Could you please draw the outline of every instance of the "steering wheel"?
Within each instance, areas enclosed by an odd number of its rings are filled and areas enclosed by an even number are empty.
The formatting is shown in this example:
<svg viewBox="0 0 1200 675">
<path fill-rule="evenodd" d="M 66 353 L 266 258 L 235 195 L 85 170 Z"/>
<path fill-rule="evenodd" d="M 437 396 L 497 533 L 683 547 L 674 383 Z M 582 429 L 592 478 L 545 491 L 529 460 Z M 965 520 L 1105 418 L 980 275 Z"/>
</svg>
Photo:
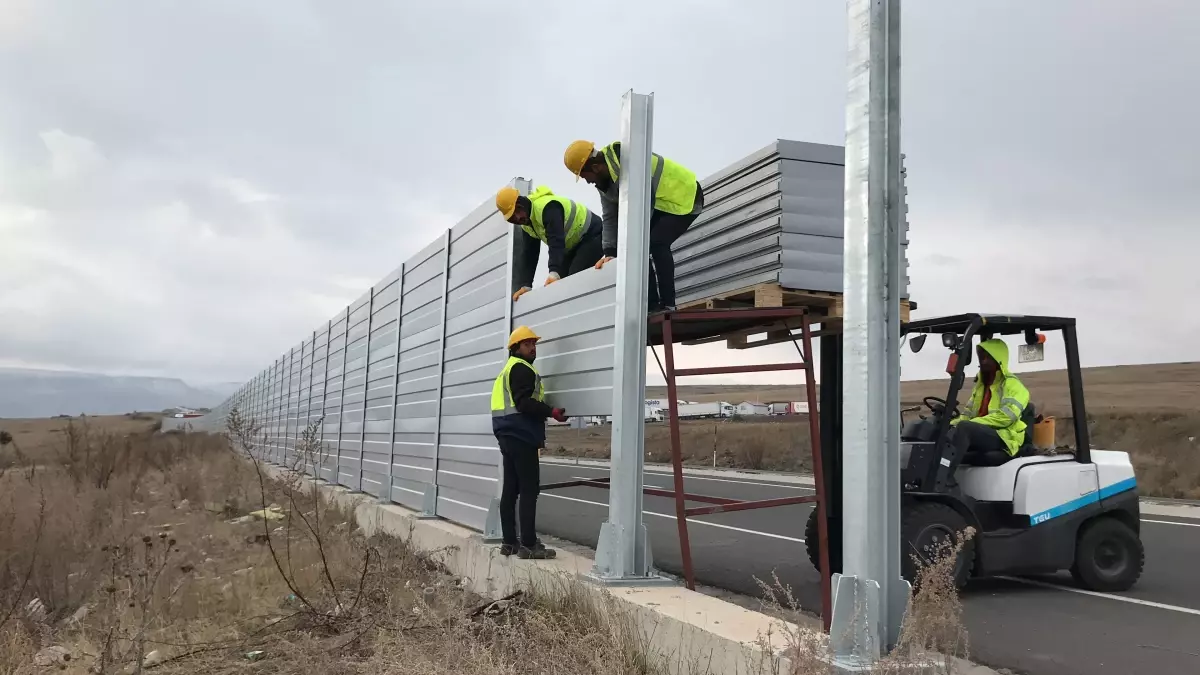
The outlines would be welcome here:
<svg viewBox="0 0 1200 675">
<path fill-rule="evenodd" d="M 922 403 L 929 409 L 932 414 L 941 416 L 945 412 L 947 404 L 945 400 L 941 398 L 932 396 L 927 396 L 922 399 Z M 951 411 L 951 418 L 959 416 L 959 412 L 957 406 Z"/>
</svg>

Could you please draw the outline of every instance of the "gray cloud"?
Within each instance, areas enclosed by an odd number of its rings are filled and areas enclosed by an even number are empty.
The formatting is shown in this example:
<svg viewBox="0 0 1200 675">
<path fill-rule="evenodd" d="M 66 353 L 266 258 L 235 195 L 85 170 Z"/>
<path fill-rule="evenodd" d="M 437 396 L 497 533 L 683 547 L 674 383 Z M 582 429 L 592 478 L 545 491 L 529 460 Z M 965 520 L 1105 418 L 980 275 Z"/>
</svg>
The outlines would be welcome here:
<svg viewBox="0 0 1200 675">
<path fill-rule="evenodd" d="M 0 13 L 0 353 L 16 363 L 233 381 L 251 375 L 518 174 L 595 205 L 594 191 L 573 182 L 561 167 L 561 150 L 574 138 L 615 138 L 620 94 L 628 88 L 656 93 L 655 148 L 706 175 L 779 137 L 836 144 L 842 142 L 846 24 L 841 3 L 751 2 L 615 2 L 601 12 L 569 3 L 391 3 L 241 2 L 100 4 L 11 0 Z M 909 169 L 912 291 L 926 315 L 963 310 L 1040 311 L 1078 315 L 1084 328 L 1085 361 L 1092 363 L 1186 359 L 1200 322 L 1177 315 L 1178 297 L 1200 285 L 1191 258 L 1199 239 L 1190 197 L 1200 178 L 1195 158 L 1200 145 L 1187 122 L 1199 96 L 1187 83 L 1196 64 L 1185 37 L 1200 11 L 1189 3 L 1104 1 L 989 5 L 938 0 L 904 5 L 904 145 Z M 691 349 L 681 360 L 743 362 L 789 358 L 785 347 L 741 354 L 709 347 Z M 1116 310 L 1127 324 L 1160 336 L 1151 344 L 1113 324 Z M 919 362 L 905 375 L 936 373 L 940 364 Z"/>
</svg>

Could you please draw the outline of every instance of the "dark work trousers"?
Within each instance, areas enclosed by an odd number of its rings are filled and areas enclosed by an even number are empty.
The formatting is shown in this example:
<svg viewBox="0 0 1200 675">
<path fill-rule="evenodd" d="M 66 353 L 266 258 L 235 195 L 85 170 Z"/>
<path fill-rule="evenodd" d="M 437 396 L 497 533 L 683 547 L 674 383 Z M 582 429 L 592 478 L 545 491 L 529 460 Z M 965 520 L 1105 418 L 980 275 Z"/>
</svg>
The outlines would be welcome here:
<svg viewBox="0 0 1200 675">
<path fill-rule="evenodd" d="M 566 270 L 565 276 L 570 276 L 585 269 L 592 267 L 599 261 L 603 254 L 602 243 L 602 238 L 599 232 L 585 234 L 583 239 L 572 249 L 566 252 L 564 256 L 563 265 Z"/>
<path fill-rule="evenodd" d="M 535 525 L 537 500 L 539 492 L 540 476 L 538 451 L 536 447 L 509 437 L 498 437 L 503 463 L 503 483 L 499 507 L 503 540 L 505 544 L 533 547 L 537 542 Z M 519 521 L 519 537 L 516 529 L 518 497 L 520 506 Z"/>
<path fill-rule="evenodd" d="M 962 421 L 954 429 L 953 440 L 961 463 L 978 466 L 995 466 L 1003 463 L 1010 458 L 1006 445 L 995 429 L 979 424 L 967 421 Z"/>
<path fill-rule="evenodd" d="M 651 261 L 648 289 L 649 309 L 653 311 L 663 306 L 674 306 L 676 302 L 675 281 L 675 268 L 671 246 L 692 224 L 699 214 L 675 215 L 654 209 L 650 221 L 650 231 L 649 250 Z"/>
</svg>

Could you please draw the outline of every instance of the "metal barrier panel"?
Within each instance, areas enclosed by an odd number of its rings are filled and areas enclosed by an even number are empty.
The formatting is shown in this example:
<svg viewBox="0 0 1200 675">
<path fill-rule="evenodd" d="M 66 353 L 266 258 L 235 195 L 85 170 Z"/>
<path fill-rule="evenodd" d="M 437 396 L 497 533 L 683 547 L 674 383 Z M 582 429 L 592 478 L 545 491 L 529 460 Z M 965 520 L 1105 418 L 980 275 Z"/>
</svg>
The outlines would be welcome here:
<svg viewBox="0 0 1200 675">
<path fill-rule="evenodd" d="M 682 303 L 741 290 L 763 283 L 777 283 L 784 288 L 839 293 L 842 289 L 844 182 L 844 149 L 839 146 L 779 140 L 703 180 L 705 206 L 695 223 L 674 244 L 678 301 Z M 902 244 L 903 271 L 907 269 L 907 236 Z M 902 279 L 902 296 L 907 297 L 907 276 Z"/>
<path fill-rule="evenodd" d="M 553 406 L 565 408 L 571 416 L 612 415 L 612 402 L 615 326 L 616 264 L 608 264 L 600 270 L 588 269 L 522 296 L 513 306 L 513 325 L 527 325 L 540 336 L 536 365 L 544 383 L 547 399 Z"/>
<path fill-rule="evenodd" d="M 343 310 L 330 321 L 328 355 L 322 439 L 321 478 L 331 483 L 336 483 L 338 472 L 339 442 L 341 431 L 341 414 L 343 379 L 345 364 L 346 327 L 347 310 Z"/>
<path fill-rule="evenodd" d="M 300 379 L 298 393 L 296 434 L 298 447 L 309 423 L 310 415 L 309 405 L 310 407 L 314 345 L 314 340 L 312 336 L 302 345 Z M 308 448 L 309 456 L 301 458 L 303 462 L 303 471 L 308 474 L 315 473 L 312 454 L 314 448 Z"/>
<path fill-rule="evenodd" d="M 497 492 L 499 452 L 491 426 L 490 399 L 492 384 L 506 360 L 508 285 L 508 237 L 513 228 L 498 214 L 493 203 L 487 203 L 451 229 L 445 301 L 446 305 L 441 372 L 441 392 L 438 434 L 436 515 L 483 530 L 489 505 Z"/>
<path fill-rule="evenodd" d="M 373 291 L 371 329 L 367 352 L 366 387 L 362 442 L 362 490 L 377 497 L 387 496 L 390 492 L 391 436 L 394 413 L 395 377 L 397 362 L 396 346 L 399 338 L 400 270 L 396 270 L 376 284 Z"/>
<path fill-rule="evenodd" d="M 338 474 L 338 483 L 356 490 L 361 489 L 361 460 L 362 438 L 365 403 L 367 352 L 370 330 L 372 290 L 368 291 L 351 305 L 348 313 L 341 413 L 341 433 L 339 441 Z"/>
<path fill-rule="evenodd" d="M 443 281 L 446 259 L 443 235 L 406 262 L 403 267 L 399 335 L 399 365 L 395 380 L 394 419 L 392 437 L 392 494 L 395 501 L 413 508 L 422 508 L 428 487 L 434 483 L 435 431 L 437 419 L 437 392 L 439 383 L 440 341 Z"/>
</svg>

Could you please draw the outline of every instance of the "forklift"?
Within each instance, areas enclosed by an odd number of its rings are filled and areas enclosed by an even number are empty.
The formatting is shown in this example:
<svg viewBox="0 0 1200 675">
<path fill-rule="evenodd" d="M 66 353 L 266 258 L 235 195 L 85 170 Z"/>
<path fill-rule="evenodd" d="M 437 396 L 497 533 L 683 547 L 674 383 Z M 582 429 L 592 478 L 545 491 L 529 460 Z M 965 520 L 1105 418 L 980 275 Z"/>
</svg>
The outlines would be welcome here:
<svg viewBox="0 0 1200 675">
<path fill-rule="evenodd" d="M 1013 575 L 1053 574 L 1066 569 L 1081 587 L 1102 592 L 1124 591 L 1135 585 L 1143 570 L 1144 550 L 1140 537 L 1139 499 L 1133 467 L 1126 452 L 1091 449 L 1074 318 L 964 314 L 910 322 L 903 329 L 913 353 L 921 350 L 929 334 L 936 334 L 949 353 L 946 372 L 951 376 L 945 398 L 927 397 L 922 401 L 926 414 L 901 426 L 901 575 L 914 584 L 919 567 L 930 562 L 941 545 L 971 526 L 976 534 L 964 544 L 954 566 L 955 581 L 961 589 L 973 578 Z M 1075 447 L 1035 450 L 1032 441 L 1034 423 L 1039 419 L 1031 399 L 1021 418 L 1027 423 L 1024 443 L 1017 454 L 968 465 L 953 443 L 951 420 L 959 415 L 959 401 L 977 341 L 1006 337 L 1019 337 L 1018 361 L 1041 362 L 1048 336 L 1058 335 L 1065 348 Z M 826 335 L 821 337 L 821 429 L 831 573 L 841 571 L 841 335 Z M 819 569 L 819 544 L 816 508 L 807 521 L 805 539 L 810 562 Z"/>
</svg>

